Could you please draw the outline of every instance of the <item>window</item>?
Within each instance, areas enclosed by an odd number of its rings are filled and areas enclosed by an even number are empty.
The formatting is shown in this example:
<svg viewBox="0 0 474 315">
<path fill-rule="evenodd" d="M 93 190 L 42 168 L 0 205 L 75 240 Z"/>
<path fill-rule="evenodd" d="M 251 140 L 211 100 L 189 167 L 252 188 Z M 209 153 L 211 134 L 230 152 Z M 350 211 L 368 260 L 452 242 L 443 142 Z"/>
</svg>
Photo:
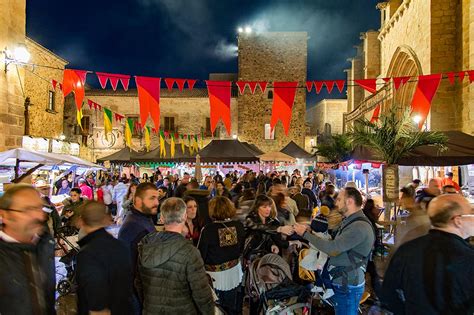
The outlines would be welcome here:
<svg viewBox="0 0 474 315">
<path fill-rule="evenodd" d="M 175 118 L 173 117 L 164 117 L 164 130 L 167 131 L 175 131 Z"/>
<path fill-rule="evenodd" d="M 205 134 L 206 136 L 210 136 L 212 135 L 211 128 L 211 122 L 209 117 L 206 117 Z"/>
<path fill-rule="evenodd" d="M 141 135 L 141 131 L 138 127 L 139 122 L 140 124 L 139 117 L 135 116 L 133 117 L 127 117 L 130 118 L 132 120 L 133 128 L 132 133 L 132 137 L 140 137 Z"/>
<path fill-rule="evenodd" d="M 50 90 L 48 96 L 48 105 L 47 110 L 50 111 L 54 112 L 55 110 L 55 92 Z"/>
<path fill-rule="evenodd" d="M 268 99 L 273 99 L 273 92 L 274 91 L 270 90 L 268 92 Z"/>
<path fill-rule="evenodd" d="M 83 116 L 81 120 L 82 128 L 78 125 L 75 125 L 74 132 L 77 135 L 88 135 L 90 130 L 90 116 Z"/>
<path fill-rule="evenodd" d="M 264 129 L 265 136 L 265 140 L 274 140 L 275 138 L 275 130 L 271 131 L 271 127 L 270 124 L 265 124 Z"/>
</svg>

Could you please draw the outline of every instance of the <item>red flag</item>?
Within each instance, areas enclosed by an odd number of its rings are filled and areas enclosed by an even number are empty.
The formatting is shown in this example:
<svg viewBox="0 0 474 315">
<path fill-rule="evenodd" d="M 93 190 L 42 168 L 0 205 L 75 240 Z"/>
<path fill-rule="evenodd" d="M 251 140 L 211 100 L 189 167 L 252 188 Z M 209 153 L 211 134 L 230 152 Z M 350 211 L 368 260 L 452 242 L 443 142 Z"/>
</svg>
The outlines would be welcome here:
<svg viewBox="0 0 474 315">
<path fill-rule="evenodd" d="M 272 132 L 279 119 L 281 121 L 286 135 L 288 135 L 294 101 L 296 94 L 296 89 L 298 85 L 298 82 L 273 82 L 274 89 L 274 93 L 272 110 L 272 114 L 270 124 Z"/>
<path fill-rule="evenodd" d="M 327 90 L 329 94 L 332 92 L 335 82 L 336 81 L 332 81 L 328 80 L 327 81 L 323 81 L 323 82 L 326 86 Z"/>
<path fill-rule="evenodd" d="M 363 88 L 371 93 L 375 93 L 376 91 L 376 79 L 361 79 L 359 80 L 354 80 L 355 84 L 356 83 Z"/>
<path fill-rule="evenodd" d="M 474 80 L 474 70 L 469 70 L 471 71 L 467 71 L 469 78 L 471 84 Z M 462 78 L 463 80 L 464 76 L 464 74 Z"/>
<path fill-rule="evenodd" d="M 460 71 L 462 72 L 458 72 L 459 80 L 461 84 L 463 80 L 464 80 L 466 72 L 464 71 Z"/>
<path fill-rule="evenodd" d="M 171 91 L 173 87 L 173 85 L 176 79 L 172 78 L 165 78 L 165 82 L 168 89 L 169 90 Z"/>
<path fill-rule="evenodd" d="M 96 72 L 96 74 L 98 78 L 100 84 L 103 90 L 104 89 L 105 89 L 107 84 L 108 76 L 108 74 L 106 73 Z"/>
<path fill-rule="evenodd" d="M 400 86 L 404 84 L 409 81 L 410 77 L 408 76 L 404 76 L 406 77 L 395 77 L 393 78 L 395 90 L 398 90 Z"/>
<path fill-rule="evenodd" d="M 188 89 L 191 90 L 192 90 L 197 80 L 191 79 L 187 79 Z"/>
<path fill-rule="evenodd" d="M 117 74 L 108 73 L 100 72 L 96 72 L 99 82 L 102 88 L 105 89 L 107 84 L 107 81 L 110 80 L 111 85 L 114 91 L 116 91 L 118 85 L 118 81 L 120 81 L 125 91 L 127 91 L 129 83 L 130 77 L 129 75 Z"/>
<path fill-rule="evenodd" d="M 452 86 L 453 84 L 454 86 L 455 80 L 456 73 L 452 72 L 448 72 L 450 73 L 446 73 L 447 76 Z"/>
<path fill-rule="evenodd" d="M 119 79 L 118 77 L 113 76 L 109 77 L 109 78 L 113 91 L 116 91 Z"/>
<path fill-rule="evenodd" d="M 370 121 L 371 123 L 375 123 L 379 118 L 381 107 L 381 106 L 379 103 L 374 110 L 372 117 Z"/>
<path fill-rule="evenodd" d="M 86 76 L 89 71 L 81 70 L 65 69 L 63 76 L 63 96 L 65 97 L 73 91 L 75 96 L 75 101 L 78 111 L 80 111 L 82 107 L 82 103 L 85 96 L 84 85 L 86 80 Z"/>
<path fill-rule="evenodd" d="M 211 132 L 213 133 L 220 119 L 222 119 L 227 131 L 229 136 L 231 132 L 231 114 L 230 110 L 231 94 L 231 81 L 214 81 L 206 80 L 208 90 L 210 106 L 210 110 Z"/>
<path fill-rule="evenodd" d="M 57 81 L 53 79 L 52 82 L 53 89 L 57 89 L 56 88 L 58 82 Z"/>
<path fill-rule="evenodd" d="M 114 117 L 116 121 L 120 121 L 121 122 L 125 117 L 117 113 L 114 113 Z"/>
<path fill-rule="evenodd" d="M 59 83 L 59 88 L 62 92 L 63 89 L 63 87 L 62 83 Z"/>
<path fill-rule="evenodd" d="M 125 91 L 127 91 L 129 86 L 130 76 L 125 76 L 121 78 L 120 77 L 120 81 Z"/>
<path fill-rule="evenodd" d="M 345 80 L 336 80 L 335 83 L 340 93 L 342 93 L 344 88 L 345 82 Z"/>
<path fill-rule="evenodd" d="M 175 79 L 176 83 L 178 87 L 178 89 L 180 92 L 183 91 L 185 82 L 187 80 L 183 79 Z"/>
<path fill-rule="evenodd" d="M 249 81 L 251 82 L 247 82 L 248 85 L 251 91 L 252 96 L 255 92 L 257 84 L 257 82 L 253 81 Z"/>
<path fill-rule="evenodd" d="M 258 81 L 257 84 L 260 88 L 263 94 L 264 93 L 265 93 L 267 86 L 268 83 L 265 81 Z"/>
<path fill-rule="evenodd" d="M 314 81 L 315 89 L 317 94 L 319 94 L 321 90 L 323 85 L 323 81 Z"/>
<path fill-rule="evenodd" d="M 236 84 L 238 87 L 238 89 L 241 96 L 244 93 L 246 85 L 246 81 L 237 81 Z"/>
<path fill-rule="evenodd" d="M 92 110 L 93 104 L 94 102 L 92 100 L 88 99 L 87 102 L 90 108 L 90 110 Z"/>
<path fill-rule="evenodd" d="M 160 88 L 161 78 L 157 78 L 136 76 L 135 79 L 137 85 L 139 101 L 140 109 L 140 120 L 142 125 L 145 126 L 149 115 L 150 115 L 154 123 L 155 128 L 159 130 L 160 122 Z"/>
<path fill-rule="evenodd" d="M 443 74 L 431 74 L 431 75 L 418 76 L 418 82 L 411 104 L 412 115 L 420 117 L 419 128 L 422 127 L 430 110 L 432 100 L 439 86 Z"/>
<path fill-rule="evenodd" d="M 310 92 L 311 92 L 313 85 L 314 84 L 313 81 L 307 81 L 306 83 L 307 91 Z"/>
<path fill-rule="evenodd" d="M 389 82 L 391 78 L 389 77 L 387 78 L 383 78 L 384 82 L 388 83 Z"/>
</svg>

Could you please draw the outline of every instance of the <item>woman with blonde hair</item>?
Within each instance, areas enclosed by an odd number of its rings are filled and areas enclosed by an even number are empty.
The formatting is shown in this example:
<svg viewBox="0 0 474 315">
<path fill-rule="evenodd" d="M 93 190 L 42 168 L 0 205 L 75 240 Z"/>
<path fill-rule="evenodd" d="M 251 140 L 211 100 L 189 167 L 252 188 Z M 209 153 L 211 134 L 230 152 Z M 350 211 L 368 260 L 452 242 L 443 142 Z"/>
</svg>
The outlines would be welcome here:
<svg viewBox="0 0 474 315">
<path fill-rule="evenodd" d="M 243 294 L 241 285 L 243 277 L 243 273 L 240 258 L 243 250 L 245 239 L 245 231 L 241 222 L 231 219 L 236 215 L 236 210 L 231 200 L 226 197 L 221 196 L 217 196 L 209 201 L 209 215 L 214 222 L 208 224 L 202 229 L 199 241 L 198 246 L 205 265 L 205 269 L 213 281 L 213 285 L 220 304 L 228 314 L 241 314 L 242 310 Z"/>
</svg>

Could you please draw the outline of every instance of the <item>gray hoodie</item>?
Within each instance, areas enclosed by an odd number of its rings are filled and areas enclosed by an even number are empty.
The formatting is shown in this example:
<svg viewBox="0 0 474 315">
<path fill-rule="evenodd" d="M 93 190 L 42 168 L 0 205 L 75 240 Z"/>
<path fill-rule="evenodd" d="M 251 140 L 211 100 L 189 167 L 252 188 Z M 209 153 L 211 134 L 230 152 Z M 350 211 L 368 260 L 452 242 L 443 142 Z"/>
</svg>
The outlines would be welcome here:
<svg viewBox="0 0 474 315">
<path fill-rule="evenodd" d="M 143 314 L 214 314 L 214 302 L 202 259 L 198 250 L 179 233 L 166 232 L 153 232 L 144 237 L 139 245 L 139 259 L 138 268 L 139 274 L 137 286 L 144 298 L 143 309 Z"/>
<path fill-rule="evenodd" d="M 326 240 L 306 232 L 303 237 L 317 248 L 330 256 L 329 261 L 329 266 L 339 267 L 342 266 L 350 266 L 351 262 L 348 255 L 348 251 L 352 250 L 361 255 L 367 257 L 370 253 L 375 240 L 375 235 L 370 223 L 362 221 L 350 222 L 359 217 L 366 217 L 361 210 L 351 215 L 343 220 L 334 240 Z M 348 285 L 359 285 L 365 282 L 365 270 L 359 268 L 348 273 Z M 334 279 L 334 283 L 338 284 L 342 284 L 342 277 Z"/>
</svg>

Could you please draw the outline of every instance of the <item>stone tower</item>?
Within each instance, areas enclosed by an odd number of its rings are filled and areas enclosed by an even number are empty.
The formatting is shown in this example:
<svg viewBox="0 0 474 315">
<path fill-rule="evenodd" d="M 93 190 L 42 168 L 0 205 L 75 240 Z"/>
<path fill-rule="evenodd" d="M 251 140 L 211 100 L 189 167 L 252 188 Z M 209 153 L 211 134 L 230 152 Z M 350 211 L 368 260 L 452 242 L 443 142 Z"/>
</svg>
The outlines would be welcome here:
<svg viewBox="0 0 474 315">
<path fill-rule="evenodd" d="M 288 136 L 284 134 L 283 128 L 280 122 L 276 125 L 274 140 L 265 140 L 265 124 L 270 124 L 273 96 L 272 88 L 267 88 L 266 94 L 262 94 L 258 87 L 253 96 L 247 88 L 244 94 L 238 96 L 238 134 L 239 140 L 253 143 L 266 152 L 279 150 L 292 140 L 304 148 L 306 99 L 306 90 L 305 85 L 307 73 L 307 32 L 273 32 L 259 34 L 240 34 L 238 40 L 238 79 L 244 81 L 268 81 L 271 87 L 273 81 L 298 81 L 301 88 L 297 89 Z"/>
</svg>

